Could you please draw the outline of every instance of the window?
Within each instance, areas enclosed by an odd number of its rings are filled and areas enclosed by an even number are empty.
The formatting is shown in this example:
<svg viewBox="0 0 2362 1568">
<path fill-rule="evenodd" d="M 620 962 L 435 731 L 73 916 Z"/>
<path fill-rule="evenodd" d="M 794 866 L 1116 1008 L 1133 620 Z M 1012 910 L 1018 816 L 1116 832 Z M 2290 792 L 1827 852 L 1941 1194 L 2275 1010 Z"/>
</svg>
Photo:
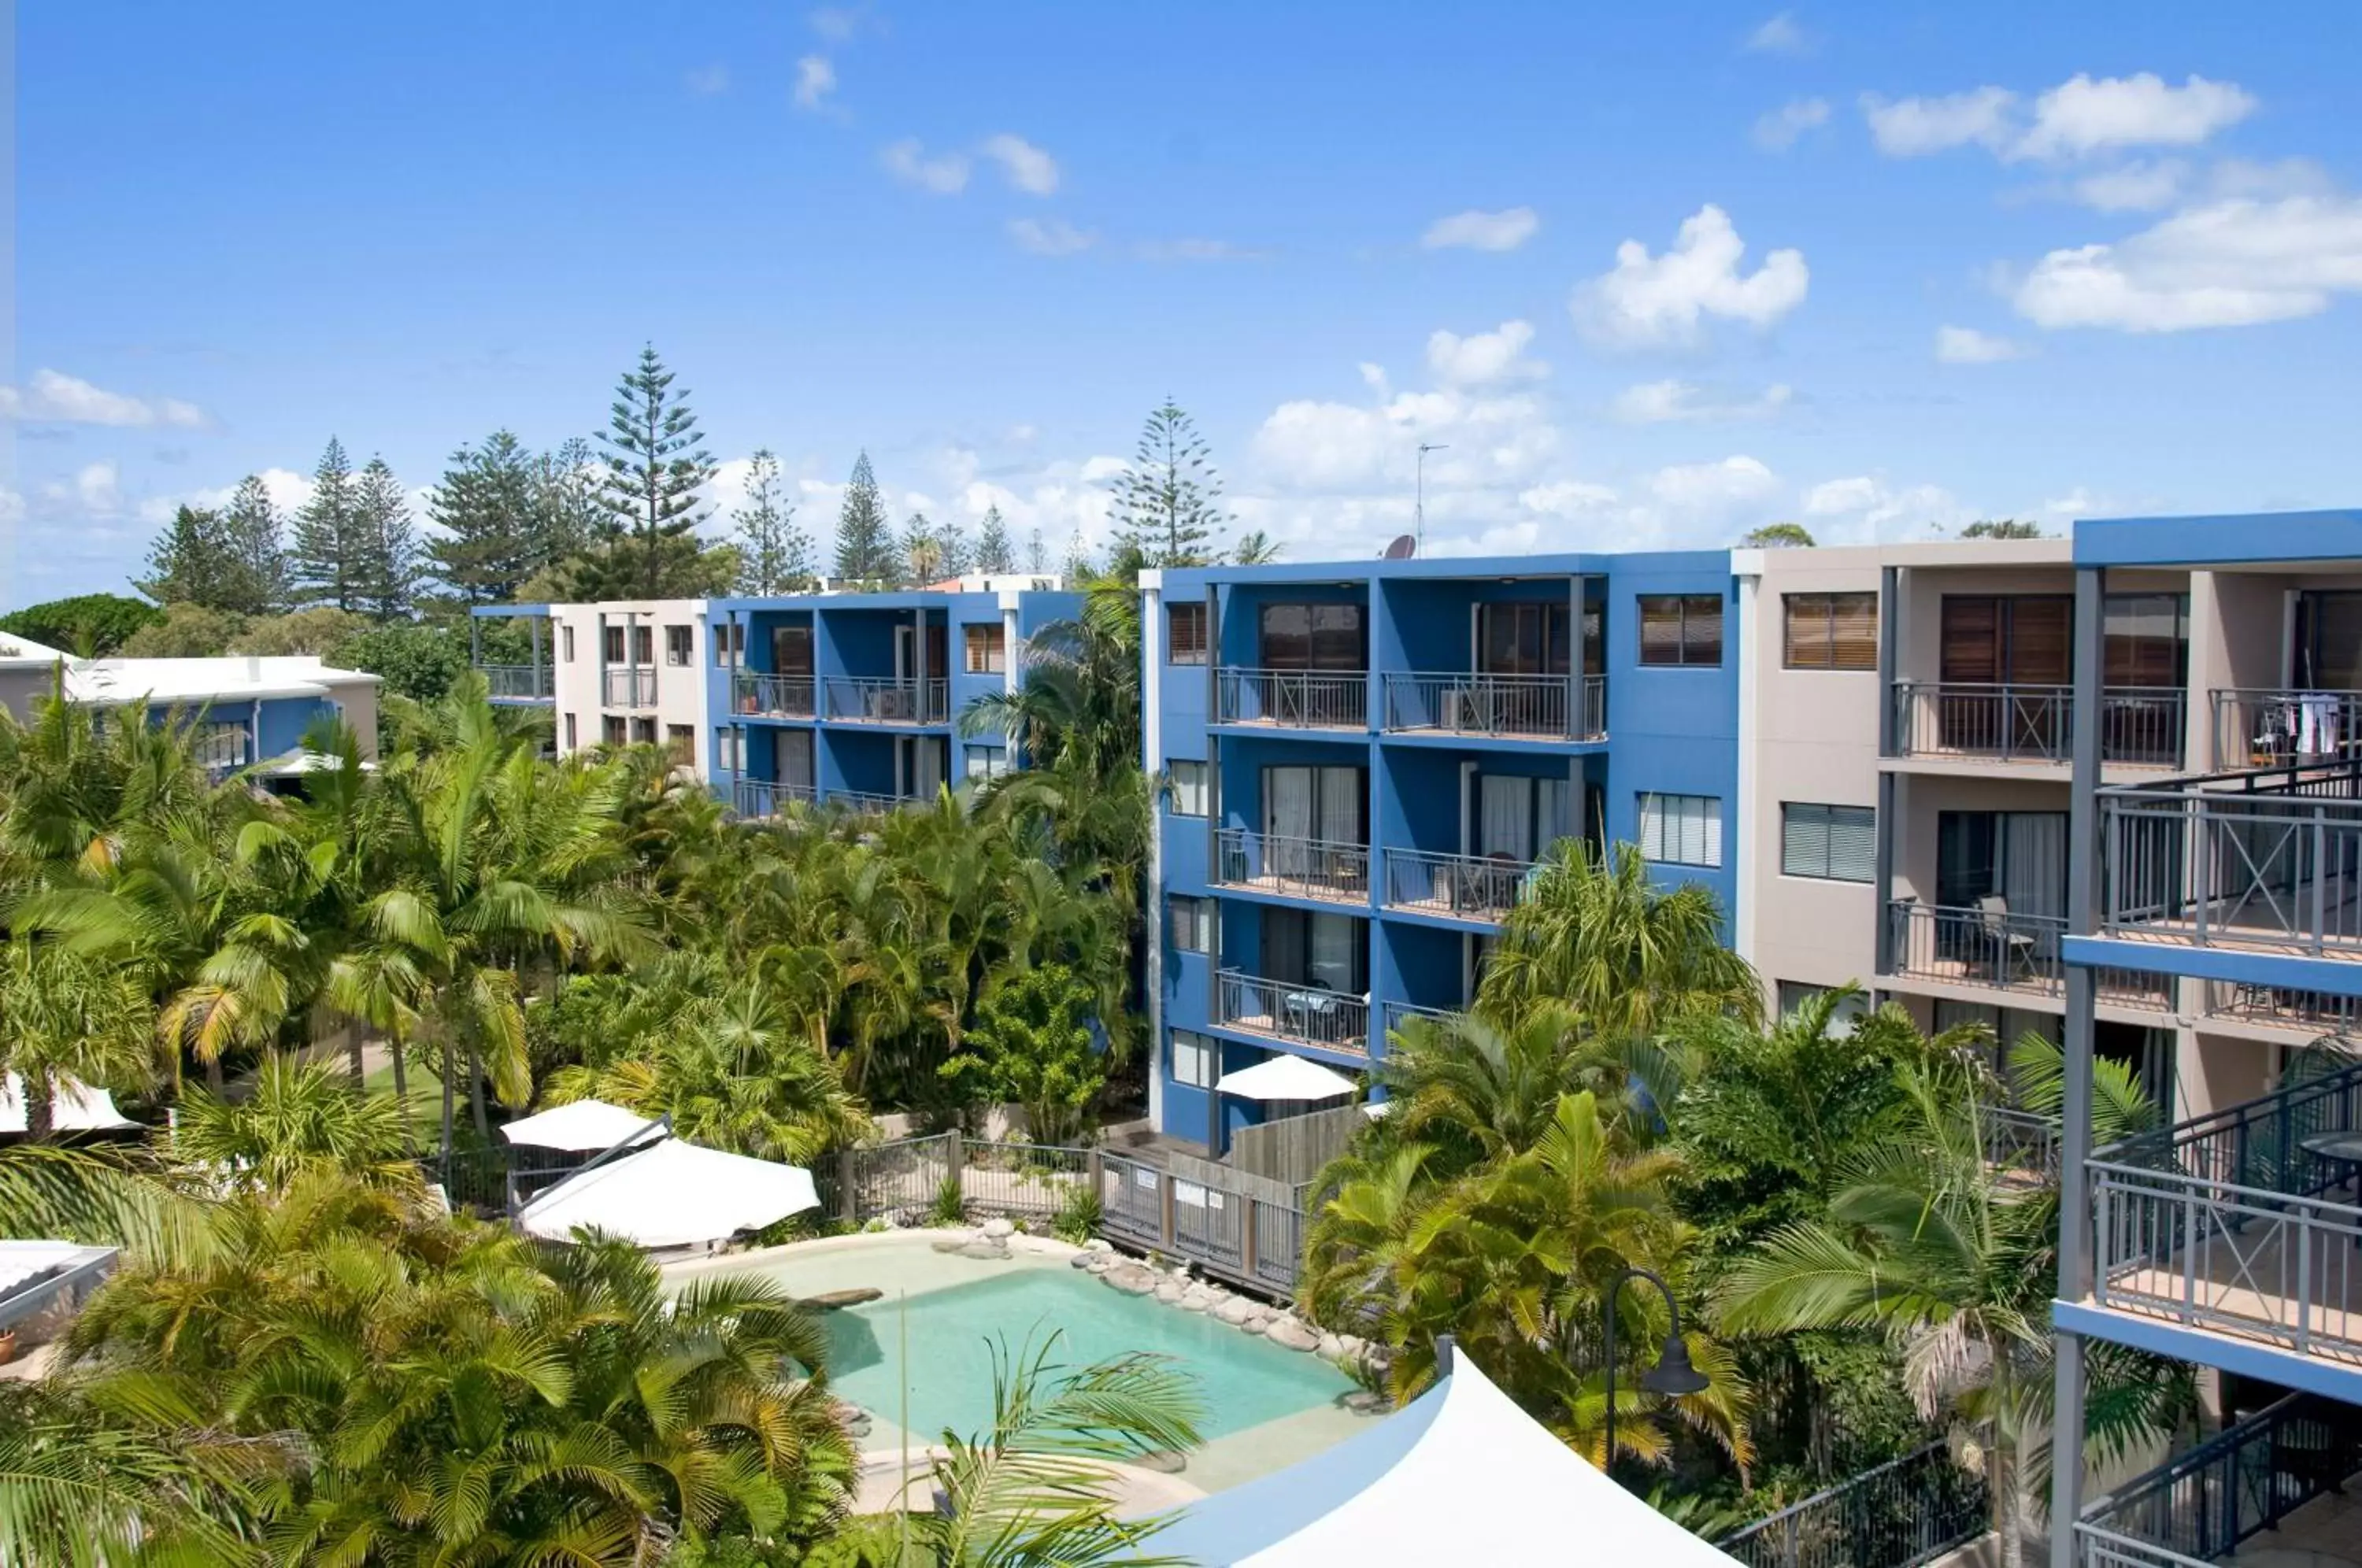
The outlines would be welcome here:
<svg viewBox="0 0 2362 1568">
<path fill-rule="evenodd" d="M 625 629 L 620 624 L 603 626 L 602 641 L 603 663 L 609 665 L 623 665 L 626 662 L 624 634 Z"/>
<path fill-rule="evenodd" d="M 630 720 L 630 739 L 635 744 L 654 745 L 657 739 L 656 721 L 652 718 L 635 718 Z"/>
<path fill-rule="evenodd" d="M 689 665 L 692 658 L 692 627 L 686 625 L 668 625 L 665 629 L 666 661 L 668 666 L 682 667 Z"/>
<path fill-rule="evenodd" d="M 579 738 L 578 717 L 575 713 L 569 712 L 564 715 L 564 728 L 565 748 L 569 754 L 579 749 Z"/>
<path fill-rule="evenodd" d="M 1208 606 L 1202 602 L 1175 602 L 1169 605 L 1167 614 L 1167 658 L 1169 663 L 1179 665 L 1202 665 L 1208 662 Z"/>
<path fill-rule="evenodd" d="M 733 727 L 723 726 L 714 730 L 713 750 L 716 771 L 737 772 L 744 769 L 744 758 L 740 733 Z"/>
<path fill-rule="evenodd" d="M 1215 915 L 1212 900 L 1198 896 L 1175 895 L 1169 899 L 1173 944 L 1177 951 L 1204 954 L 1212 951 Z"/>
<path fill-rule="evenodd" d="M 1640 628 L 1639 663 L 1644 666 L 1678 667 L 1717 667 L 1722 663 L 1723 601 L 1719 594 L 1642 596 L 1639 599 Z"/>
<path fill-rule="evenodd" d="M 1205 761 L 1175 759 L 1167 762 L 1171 783 L 1171 813 L 1183 816 L 1202 817 L 1208 814 L 1209 807 L 1209 766 Z"/>
<path fill-rule="evenodd" d="M 633 662 L 635 666 L 652 666 L 654 662 L 654 628 L 646 624 L 632 627 Z"/>
<path fill-rule="evenodd" d="M 563 662 L 572 663 L 576 660 L 575 641 L 575 628 L 570 625 L 561 625 L 560 630 L 560 638 Z"/>
<path fill-rule="evenodd" d="M 618 746 L 626 744 L 627 733 L 625 721 L 621 715 L 604 715 L 602 719 L 602 744 L 612 746 Z"/>
<path fill-rule="evenodd" d="M 672 761 L 678 766 L 694 766 L 694 726 L 677 724 L 667 725 L 666 737 L 667 748 Z"/>
<path fill-rule="evenodd" d="M 1784 594 L 1784 667 L 1794 669 L 1874 670 L 1877 667 L 1877 596 L 1875 592 Z"/>
<path fill-rule="evenodd" d="M 709 632 L 716 667 L 734 668 L 741 667 L 745 664 L 745 625 L 742 622 L 726 621 L 712 624 Z"/>
<path fill-rule="evenodd" d="M 969 745 L 966 749 L 965 759 L 966 777 L 970 779 L 989 779 L 1000 778 L 1009 772 L 1010 767 L 1007 749 L 1003 745 Z"/>
<path fill-rule="evenodd" d="M 1214 1087 L 1219 1075 L 1220 1055 L 1219 1043 L 1207 1036 L 1190 1031 L 1175 1029 L 1171 1032 L 1171 1079 L 1177 1086 L 1209 1089 Z"/>
<path fill-rule="evenodd" d="M 971 674 L 1004 674 L 1006 668 L 1005 631 L 1002 623 L 973 624 L 965 627 L 965 671 Z"/>
<path fill-rule="evenodd" d="M 1782 875 L 1863 883 L 1873 880 L 1876 845 L 1874 809 L 1868 807 L 1795 803 L 1783 805 Z"/>
<path fill-rule="evenodd" d="M 1504 675 L 1564 675 L 1570 671 L 1571 606 L 1563 602 L 1488 603 L 1478 606 L 1478 673 Z"/>
<path fill-rule="evenodd" d="M 1639 843 L 1644 858 L 1656 863 L 1719 867 L 1722 858 L 1721 803 L 1718 798 L 1686 795 L 1643 793 L 1639 797 Z"/>
<path fill-rule="evenodd" d="M 1359 672 L 1367 668 L 1363 605 L 1353 603 L 1268 603 L 1260 610 L 1258 659 L 1263 668 L 1271 669 Z"/>
</svg>

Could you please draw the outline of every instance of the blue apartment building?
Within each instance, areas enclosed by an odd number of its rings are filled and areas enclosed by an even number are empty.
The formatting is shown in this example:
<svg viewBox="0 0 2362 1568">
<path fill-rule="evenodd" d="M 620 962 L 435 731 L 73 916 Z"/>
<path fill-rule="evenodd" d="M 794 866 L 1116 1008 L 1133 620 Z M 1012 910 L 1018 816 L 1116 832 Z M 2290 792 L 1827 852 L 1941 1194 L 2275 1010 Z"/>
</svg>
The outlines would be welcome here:
<svg viewBox="0 0 2362 1568">
<path fill-rule="evenodd" d="M 1160 1132 L 1209 1144 L 1215 1155 L 1265 1107 L 1219 1093 L 1221 1077 L 1284 1052 L 1352 1071 L 1384 1053 L 1386 1031 L 1408 1015 L 1460 1009 L 1532 865 L 1560 838 L 1640 844 L 1662 880 L 1704 882 L 1728 911 L 1735 904 L 1740 627 L 1729 554 L 1710 551 L 1215 567 L 1143 573 L 1145 765 L 1169 781 L 1158 806 L 1151 964 L 1158 1055 L 1152 1079 L 1152 1116 Z"/>
</svg>

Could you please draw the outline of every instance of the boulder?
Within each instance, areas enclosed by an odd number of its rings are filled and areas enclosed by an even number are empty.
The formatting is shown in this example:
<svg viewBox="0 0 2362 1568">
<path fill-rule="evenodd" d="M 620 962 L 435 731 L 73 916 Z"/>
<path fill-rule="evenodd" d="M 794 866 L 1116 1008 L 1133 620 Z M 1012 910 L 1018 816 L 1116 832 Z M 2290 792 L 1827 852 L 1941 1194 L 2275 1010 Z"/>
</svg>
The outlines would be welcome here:
<svg viewBox="0 0 2362 1568">
<path fill-rule="evenodd" d="M 1107 1270 L 1101 1276 L 1106 1284 L 1121 1292 L 1131 1295 L 1146 1295 L 1156 1289 L 1158 1282 L 1156 1275 L 1144 1265 L 1137 1264 L 1122 1264 Z"/>
<path fill-rule="evenodd" d="M 1094 1238 L 1086 1243 L 1084 1250 L 1089 1253 L 1101 1254 L 1111 1253 L 1114 1250 L 1112 1243 L 1101 1238 Z"/>
<path fill-rule="evenodd" d="M 1343 1359 L 1345 1353 L 1342 1341 L 1333 1332 L 1323 1331 L 1319 1336 L 1316 1348 L 1319 1354 L 1324 1359 L 1334 1362 Z"/>
<path fill-rule="evenodd" d="M 801 1305 L 817 1310 L 834 1310 L 882 1298 L 883 1289 L 873 1287 L 856 1287 L 820 1293 L 811 1297 L 802 1298 Z"/>
<path fill-rule="evenodd" d="M 1245 1297 L 1231 1295 L 1210 1309 L 1212 1314 L 1218 1320 L 1231 1326 L 1242 1326 L 1259 1310 L 1256 1304 Z"/>
<path fill-rule="evenodd" d="M 1131 1462 L 1141 1468 L 1162 1474 L 1179 1474 L 1187 1468 L 1187 1458 L 1183 1453 L 1168 1451 L 1157 1451 L 1142 1455 Z"/>
<path fill-rule="evenodd" d="M 1077 1270 L 1086 1270 L 1093 1267 L 1095 1261 L 1095 1255 L 1087 1253 L 1077 1252 L 1069 1260 L 1069 1266 Z"/>
<path fill-rule="evenodd" d="M 1368 1390 L 1357 1390 L 1345 1396 L 1342 1402 L 1344 1409 L 1358 1415 L 1375 1415 L 1384 1413 L 1392 1408 L 1391 1401 L 1383 1394 Z"/>
<path fill-rule="evenodd" d="M 1177 1305 L 1187 1292 L 1187 1286 L 1179 1280 L 1168 1277 L 1160 1282 L 1154 1291 L 1155 1298 L 1161 1303 L 1168 1305 Z"/>
<path fill-rule="evenodd" d="M 1244 1333 L 1253 1336 L 1262 1336 L 1265 1334 L 1275 1320 L 1269 1314 L 1248 1317 L 1239 1326 Z"/>
<path fill-rule="evenodd" d="M 956 1249 L 957 1255 L 980 1261 L 1010 1261 L 1010 1254 L 1004 1242 L 980 1240 L 963 1244 Z"/>
<path fill-rule="evenodd" d="M 1123 1260 L 1114 1253 L 1087 1253 L 1085 1265 L 1091 1274 L 1103 1275 L 1114 1268 L 1122 1264 Z"/>
<path fill-rule="evenodd" d="M 1266 1331 L 1265 1337 L 1272 1342 L 1292 1351 L 1308 1353 L 1316 1349 L 1320 1338 L 1300 1321 L 1291 1317 L 1283 1317 L 1275 1320 Z"/>
<path fill-rule="evenodd" d="M 1184 1290 L 1176 1304 L 1186 1310 L 1196 1312 L 1206 1312 L 1216 1304 L 1217 1298 L 1214 1294 L 1201 1286 L 1193 1284 Z"/>
<path fill-rule="evenodd" d="M 986 1238 L 1004 1239 L 1013 1234 L 1015 1228 L 1012 1221 L 1005 1218 L 995 1218 L 986 1221 L 982 1232 Z"/>
<path fill-rule="evenodd" d="M 966 1238 L 955 1236 L 938 1239 L 931 1243 L 932 1249 L 938 1253 L 951 1254 L 959 1253 L 969 1243 Z"/>
</svg>

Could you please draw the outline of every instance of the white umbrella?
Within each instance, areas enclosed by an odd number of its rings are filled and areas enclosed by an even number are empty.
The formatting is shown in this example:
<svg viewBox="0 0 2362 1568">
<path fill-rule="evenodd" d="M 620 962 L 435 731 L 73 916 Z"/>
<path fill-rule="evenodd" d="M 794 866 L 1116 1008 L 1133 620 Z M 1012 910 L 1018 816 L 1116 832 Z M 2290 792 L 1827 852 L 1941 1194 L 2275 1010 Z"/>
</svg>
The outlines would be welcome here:
<svg viewBox="0 0 2362 1568">
<path fill-rule="evenodd" d="M 641 1152 L 627 1154 L 574 1175 L 524 1206 L 516 1221 L 528 1234 L 565 1241 L 579 1228 L 590 1228 L 627 1239 L 646 1249 L 701 1243 L 768 1225 L 820 1204 L 809 1170 L 721 1152 L 668 1138 Z"/>
<path fill-rule="evenodd" d="M 500 1129 L 502 1137 L 512 1144 L 579 1153 L 602 1152 L 655 1125 L 653 1121 L 624 1108 L 596 1099 L 582 1099 L 510 1122 Z"/>
<path fill-rule="evenodd" d="M 1311 1101 L 1350 1095 L 1356 1089 L 1354 1080 L 1320 1064 L 1303 1057 L 1285 1054 L 1274 1055 L 1252 1066 L 1221 1077 L 1217 1087 L 1224 1094 L 1263 1101 Z"/>
<path fill-rule="evenodd" d="M 67 1077 L 55 1077 L 52 1108 L 55 1131 L 72 1132 L 131 1128 L 138 1125 L 121 1115 L 106 1089 L 87 1086 Z M 12 1070 L 0 1078 L 0 1134 L 23 1133 L 28 1132 L 27 1103 L 22 1077 Z"/>
</svg>

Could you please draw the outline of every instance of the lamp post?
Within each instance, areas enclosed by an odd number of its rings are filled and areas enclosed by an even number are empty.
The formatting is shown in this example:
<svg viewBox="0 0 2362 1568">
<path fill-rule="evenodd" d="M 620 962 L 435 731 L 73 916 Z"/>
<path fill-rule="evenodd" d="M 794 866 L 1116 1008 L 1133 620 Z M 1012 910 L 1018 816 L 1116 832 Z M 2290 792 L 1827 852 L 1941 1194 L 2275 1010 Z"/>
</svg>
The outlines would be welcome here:
<svg viewBox="0 0 2362 1568">
<path fill-rule="evenodd" d="M 1617 1304 L 1623 1285 L 1636 1277 L 1649 1280 L 1663 1297 L 1671 1314 L 1671 1330 L 1661 1352 L 1658 1364 L 1640 1375 L 1640 1386 L 1647 1390 L 1670 1397 L 1681 1397 L 1703 1392 L 1709 1382 L 1691 1363 L 1681 1332 L 1678 1304 L 1669 1286 L 1661 1276 L 1646 1269 L 1626 1266 L 1612 1282 L 1605 1302 L 1606 1385 L 1606 1439 L 1603 1471 L 1612 1476 L 1616 1429 Z"/>
</svg>

